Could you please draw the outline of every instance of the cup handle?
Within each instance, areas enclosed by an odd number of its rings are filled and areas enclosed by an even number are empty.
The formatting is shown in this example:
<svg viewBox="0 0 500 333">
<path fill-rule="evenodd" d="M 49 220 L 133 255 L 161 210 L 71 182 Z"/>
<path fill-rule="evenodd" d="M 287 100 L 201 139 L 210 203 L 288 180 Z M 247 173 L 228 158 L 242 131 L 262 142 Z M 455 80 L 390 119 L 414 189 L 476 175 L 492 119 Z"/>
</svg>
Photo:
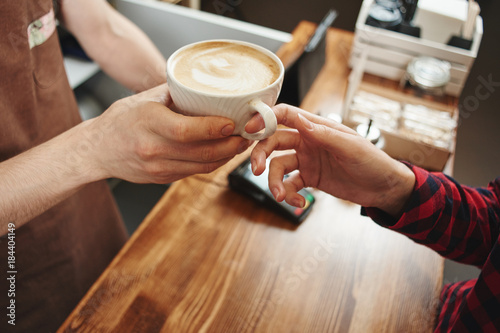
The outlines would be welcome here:
<svg viewBox="0 0 500 333">
<path fill-rule="evenodd" d="M 269 106 L 259 99 L 254 99 L 249 103 L 251 108 L 253 109 L 261 115 L 264 121 L 265 127 L 263 132 L 251 133 L 247 133 L 244 129 L 241 135 L 244 139 L 254 140 L 262 140 L 272 135 L 276 131 L 277 127 L 277 122 L 276 117 L 273 111 Z"/>
</svg>

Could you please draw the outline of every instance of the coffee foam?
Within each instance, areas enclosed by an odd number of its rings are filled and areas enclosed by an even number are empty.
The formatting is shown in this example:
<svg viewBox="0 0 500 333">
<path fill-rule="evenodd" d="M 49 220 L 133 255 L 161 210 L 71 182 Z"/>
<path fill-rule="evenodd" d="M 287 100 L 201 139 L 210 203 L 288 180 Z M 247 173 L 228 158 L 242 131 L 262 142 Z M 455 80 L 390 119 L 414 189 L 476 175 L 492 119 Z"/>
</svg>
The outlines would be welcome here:
<svg viewBox="0 0 500 333">
<path fill-rule="evenodd" d="M 248 46 L 224 42 L 209 42 L 196 45 L 183 51 L 177 55 L 174 65 L 174 77 L 184 85 L 196 90 L 213 94 L 234 95 L 248 93 L 262 89 L 273 83 L 279 77 L 280 69 L 278 64 L 270 57 Z"/>
</svg>

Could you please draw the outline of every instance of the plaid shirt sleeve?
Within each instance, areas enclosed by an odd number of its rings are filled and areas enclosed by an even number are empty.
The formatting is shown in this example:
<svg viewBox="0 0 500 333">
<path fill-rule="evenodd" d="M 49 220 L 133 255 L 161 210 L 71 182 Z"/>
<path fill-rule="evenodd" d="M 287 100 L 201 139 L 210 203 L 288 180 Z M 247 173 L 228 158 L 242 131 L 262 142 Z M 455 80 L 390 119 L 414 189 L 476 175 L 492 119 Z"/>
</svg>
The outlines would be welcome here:
<svg viewBox="0 0 500 333">
<path fill-rule="evenodd" d="M 500 253 L 499 236 L 500 214 L 500 177 L 490 183 L 487 188 L 473 188 L 459 185 L 454 179 L 441 173 L 430 173 L 417 167 L 409 165 L 416 177 L 415 188 L 400 219 L 395 219 L 382 211 L 374 208 L 363 208 L 363 213 L 371 217 L 376 223 L 405 235 L 418 243 L 425 245 L 447 258 L 463 263 L 475 265 L 482 269 L 478 279 L 445 285 L 441 295 L 442 307 L 437 325 L 436 332 L 500 332 Z"/>
</svg>

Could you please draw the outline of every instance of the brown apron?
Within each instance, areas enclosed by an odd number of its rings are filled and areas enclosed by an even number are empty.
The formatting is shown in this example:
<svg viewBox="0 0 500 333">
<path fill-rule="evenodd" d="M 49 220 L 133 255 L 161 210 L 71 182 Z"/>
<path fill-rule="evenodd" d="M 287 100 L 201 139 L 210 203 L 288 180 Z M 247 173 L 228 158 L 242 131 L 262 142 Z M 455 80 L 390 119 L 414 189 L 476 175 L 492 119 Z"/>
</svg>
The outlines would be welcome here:
<svg viewBox="0 0 500 333">
<path fill-rule="evenodd" d="M 102 181 L 88 185 L 71 197 L 24 225 L 15 230 L 15 253 L 16 267 L 15 298 L 16 314 L 15 327 L 8 324 L 7 307 L 11 298 L 7 298 L 7 263 L 8 259 L 7 238 L 0 238 L 0 332 L 55 332 L 93 283 L 103 271 L 125 242 L 126 232 L 106 182 Z M 65 73 L 57 33 L 53 33 L 45 42 L 30 49 L 27 33 L 28 24 L 49 13 L 52 8 L 52 0 L 17 0 L 0 2 L 0 162 L 5 160 L 44 142 L 81 122 L 76 102 Z"/>
</svg>

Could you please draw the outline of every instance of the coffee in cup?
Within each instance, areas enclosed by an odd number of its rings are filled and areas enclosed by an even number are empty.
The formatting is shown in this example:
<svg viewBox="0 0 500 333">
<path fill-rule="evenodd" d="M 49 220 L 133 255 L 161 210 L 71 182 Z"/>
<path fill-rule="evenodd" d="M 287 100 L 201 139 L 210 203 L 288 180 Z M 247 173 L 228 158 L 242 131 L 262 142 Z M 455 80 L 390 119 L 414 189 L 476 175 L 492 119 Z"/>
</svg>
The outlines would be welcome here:
<svg viewBox="0 0 500 333">
<path fill-rule="evenodd" d="M 276 102 L 283 81 L 284 69 L 282 64 L 278 57 L 268 50 L 259 46 L 245 42 L 230 40 L 211 40 L 188 45 L 175 52 L 169 59 L 167 65 L 167 80 L 172 98 L 177 108 L 185 114 L 202 116 L 211 115 L 228 117 L 234 121 L 236 126 L 234 133 L 249 139 L 263 139 L 273 134 L 277 127 L 275 115 L 270 107 Z M 265 124 L 264 132 L 249 134 L 244 129 L 245 125 L 257 112 L 261 114 Z"/>
</svg>

